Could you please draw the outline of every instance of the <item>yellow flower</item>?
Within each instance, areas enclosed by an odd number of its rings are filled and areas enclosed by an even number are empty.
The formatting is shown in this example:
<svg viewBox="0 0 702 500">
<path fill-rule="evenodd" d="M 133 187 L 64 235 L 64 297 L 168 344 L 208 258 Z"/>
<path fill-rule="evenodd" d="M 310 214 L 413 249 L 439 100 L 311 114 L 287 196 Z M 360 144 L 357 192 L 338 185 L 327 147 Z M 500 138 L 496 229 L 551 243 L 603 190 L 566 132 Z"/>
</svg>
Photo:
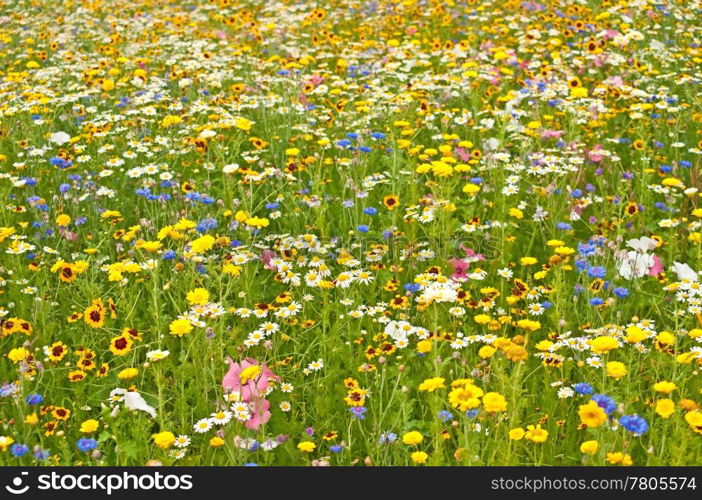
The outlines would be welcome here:
<svg viewBox="0 0 702 500">
<path fill-rule="evenodd" d="M 187 300 L 190 305 L 203 305 L 207 303 L 209 299 L 209 293 L 206 289 L 202 288 L 196 288 L 196 289 L 189 291 L 186 296 Z"/>
<path fill-rule="evenodd" d="M 209 442 L 210 446 L 215 447 L 220 447 L 224 445 L 225 443 L 224 439 L 218 436 L 214 436 L 216 437 L 211 438 Z"/>
<path fill-rule="evenodd" d="M 251 365 L 244 369 L 240 372 L 240 376 L 241 384 L 245 384 L 249 381 L 254 379 L 261 373 L 261 369 L 259 365 Z"/>
<path fill-rule="evenodd" d="M 193 329 L 192 324 L 186 319 L 178 319 L 171 322 L 169 326 L 170 334 L 181 337 L 186 334 L 190 333 Z"/>
<path fill-rule="evenodd" d="M 444 383 L 445 379 L 441 377 L 433 377 L 435 378 L 426 379 L 420 384 L 418 389 L 421 391 L 425 391 L 432 392 L 438 389 L 445 387 Z"/>
<path fill-rule="evenodd" d="M 208 234 L 194 240 L 189 244 L 193 253 L 199 254 L 203 253 L 211 249 L 216 241 L 214 237 Z"/>
<path fill-rule="evenodd" d="M 538 262 L 536 258 L 528 256 L 520 258 L 520 261 L 521 265 L 528 266 L 536 264 Z"/>
<path fill-rule="evenodd" d="M 620 345 L 617 339 L 609 336 L 601 336 L 588 341 L 592 351 L 598 354 L 603 354 L 615 349 L 619 348 Z"/>
<path fill-rule="evenodd" d="M 480 358 L 485 359 L 492 357 L 496 351 L 496 349 L 489 345 L 485 345 L 479 349 L 478 354 Z"/>
<path fill-rule="evenodd" d="M 16 348 L 11 350 L 8 354 L 8 359 L 16 363 L 25 359 L 32 354 L 26 349 L 22 347 Z"/>
<path fill-rule="evenodd" d="M 12 437 L 6 436 L 0 436 L 0 448 L 3 452 L 7 450 L 7 447 L 14 443 L 14 439 Z"/>
<path fill-rule="evenodd" d="M 658 415 L 665 419 L 669 418 L 675 411 L 675 403 L 670 399 L 661 399 L 656 402 L 655 411 Z"/>
<path fill-rule="evenodd" d="M 315 450 L 316 449 L 316 445 L 312 442 L 308 441 L 303 441 L 298 444 L 297 447 L 300 451 L 307 453 L 309 453 Z"/>
<path fill-rule="evenodd" d="M 606 412 L 595 401 L 591 400 L 589 402 L 579 407 L 578 413 L 582 423 L 589 427 L 596 427 L 600 426 L 606 422 L 607 418 Z"/>
<path fill-rule="evenodd" d="M 460 411 L 464 411 L 478 407 L 481 403 L 479 398 L 483 396 L 483 390 L 471 383 L 467 383 L 461 386 L 457 386 L 450 391 L 448 398 L 449 402 L 454 408 L 458 408 Z"/>
<path fill-rule="evenodd" d="M 669 394 L 674 391 L 677 387 L 675 383 L 666 381 L 656 382 L 653 387 L 655 391 L 664 394 Z"/>
<path fill-rule="evenodd" d="M 156 433 L 152 435 L 152 439 L 154 440 L 154 444 L 158 447 L 162 449 L 167 449 L 172 446 L 176 439 L 173 433 L 169 431 L 164 431 L 162 432 Z"/>
<path fill-rule="evenodd" d="M 584 454 L 592 455 L 596 454 L 599 448 L 599 443 L 595 440 L 590 440 L 582 443 L 580 447 L 580 452 Z"/>
<path fill-rule="evenodd" d="M 548 439 L 549 433 L 547 430 L 541 428 L 540 424 L 535 426 L 531 425 L 527 426 L 527 431 L 525 434 L 526 439 L 535 443 L 543 443 Z"/>
<path fill-rule="evenodd" d="M 632 325 L 626 328 L 627 335 L 625 338 L 626 341 L 630 343 L 638 343 L 648 338 L 649 334 L 645 331 L 639 327 L 634 325 Z"/>
<path fill-rule="evenodd" d="M 113 89 L 114 89 L 115 85 L 114 81 L 110 79 L 105 79 L 107 80 L 104 80 L 101 86 L 103 91 L 109 91 Z"/>
<path fill-rule="evenodd" d="M 584 98 L 588 96 L 588 92 L 587 88 L 583 87 L 579 87 L 575 88 L 571 88 L 570 93 L 571 97 L 576 98 Z"/>
<path fill-rule="evenodd" d="M 512 217 L 516 218 L 517 219 L 523 219 L 524 213 L 523 215 L 523 211 L 518 208 L 511 208 L 508 210 L 508 214 Z"/>
<path fill-rule="evenodd" d="M 569 247 L 565 246 L 561 246 L 557 248 L 556 247 L 555 252 L 559 255 L 564 257 L 567 256 L 571 255 L 576 252 L 575 251 L 575 250 Z"/>
<path fill-rule="evenodd" d="M 607 375 L 614 378 L 618 380 L 625 376 L 627 372 L 626 366 L 622 363 L 617 361 L 611 361 L 606 364 L 606 369 Z"/>
<path fill-rule="evenodd" d="M 488 392 L 482 397 L 483 405 L 486 411 L 491 413 L 496 412 L 507 411 L 507 403 L 503 395 L 499 393 L 495 392 Z"/>
<path fill-rule="evenodd" d="M 607 453 L 606 457 L 606 461 L 611 464 L 615 465 L 619 464 L 623 466 L 629 466 L 633 464 L 633 462 L 630 455 L 620 452 L 616 452 L 614 453 Z"/>
<path fill-rule="evenodd" d="M 411 454 L 411 458 L 413 462 L 419 464 L 425 464 L 428 458 L 428 454 L 422 451 L 416 451 Z"/>
<path fill-rule="evenodd" d="M 467 184 L 463 187 L 462 191 L 467 194 L 471 195 L 475 195 L 476 193 L 480 191 L 480 186 L 475 184 L 470 183 L 472 184 Z"/>
<path fill-rule="evenodd" d="M 416 431 L 411 431 L 404 434 L 402 438 L 403 443 L 409 445 L 414 445 L 418 444 L 422 442 L 424 438 L 420 432 Z"/>
<path fill-rule="evenodd" d="M 509 439 L 512 440 L 520 440 L 524 437 L 525 433 L 524 429 L 520 427 L 512 429 L 509 432 Z"/>
<path fill-rule="evenodd" d="M 130 379 L 136 377 L 138 374 L 138 369 L 136 368 L 126 368 L 122 370 L 117 375 L 119 379 L 124 380 Z"/>
<path fill-rule="evenodd" d="M 162 247 L 162 243 L 159 241 L 150 241 L 140 240 L 136 243 L 135 248 L 143 250 L 147 252 L 151 252 L 153 253 L 158 251 Z"/>
<path fill-rule="evenodd" d="M 490 322 L 491 321 L 491 317 L 489 315 L 485 314 L 479 314 L 474 316 L 474 321 L 479 324 L 486 324 Z"/>
<path fill-rule="evenodd" d="M 427 353 L 431 351 L 432 347 L 432 341 L 427 339 L 423 340 L 422 340 L 417 343 L 417 351 L 420 353 Z"/>
<path fill-rule="evenodd" d="M 235 127 L 241 130 L 248 131 L 250 131 L 252 124 L 252 122 L 246 119 L 241 117 L 237 117 L 235 121 Z"/>
<path fill-rule="evenodd" d="M 80 427 L 80 432 L 83 433 L 89 434 L 94 432 L 98 429 L 99 425 L 98 421 L 94 419 L 90 419 L 83 422 L 82 423 Z"/>
<path fill-rule="evenodd" d="M 56 224 L 61 227 L 65 227 L 69 225 L 71 221 L 71 217 L 69 215 L 65 214 L 60 214 L 56 219 Z"/>
<path fill-rule="evenodd" d="M 177 125 L 183 122 L 182 118 L 180 116 L 174 115 L 167 115 L 162 119 L 160 123 L 162 127 L 167 128 L 171 126 Z"/>
<path fill-rule="evenodd" d="M 288 156 L 296 156 L 299 154 L 300 150 L 297 148 L 289 148 L 285 150 L 285 154 Z"/>
<path fill-rule="evenodd" d="M 260 229 L 264 227 L 268 227 L 270 221 L 266 218 L 255 217 L 251 217 L 251 218 L 246 219 L 245 223 L 246 225 Z"/>
<path fill-rule="evenodd" d="M 32 413 L 25 416 L 24 422 L 29 425 L 35 425 L 39 422 L 39 418 L 36 413 Z"/>
<path fill-rule="evenodd" d="M 694 410 L 689 412 L 685 414 L 685 419 L 686 421 L 693 431 L 699 434 L 702 434 L 702 412 L 698 410 Z"/>
</svg>

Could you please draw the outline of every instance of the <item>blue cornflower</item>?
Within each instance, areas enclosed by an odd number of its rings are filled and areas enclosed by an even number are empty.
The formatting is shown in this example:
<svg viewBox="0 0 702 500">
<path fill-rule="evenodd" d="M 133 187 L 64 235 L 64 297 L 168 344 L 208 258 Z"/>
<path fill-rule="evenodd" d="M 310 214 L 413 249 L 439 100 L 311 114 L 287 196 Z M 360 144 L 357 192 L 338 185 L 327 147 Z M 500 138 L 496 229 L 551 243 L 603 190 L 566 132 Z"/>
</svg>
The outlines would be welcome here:
<svg viewBox="0 0 702 500">
<path fill-rule="evenodd" d="M 601 298 L 591 298 L 589 302 L 591 306 L 599 306 L 603 304 L 604 302 L 605 301 Z"/>
<path fill-rule="evenodd" d="M 619 419 L 619 423 L 625 428 L 636 435 L 641 435 L 645 433 L 649 428 L 647 421 L 642 417 L 637 414 L 631 415 L 624 415 Z"/>
<path fill-rule="evenodd" d="M 362 233 L 367 233 L 369 230 L 369 226 L 364 224 L 357 226 L 357 230 Z"/>
<path fill-rule="evenodd" d="M 164 260 L 170 260 L 175 259 L 177 255 L 175 251 L 170 249 L 163 253 L 162 258 Z"/>
<path fill-rule="evenodd" d="M 373 216 L 377 214 L 378 212 L 378 210 L 374 207 L 368 207 L 363 210 L 363 212 L 364 214 Z"/>
<path fill-rule="evenodd" d="M 415 283 L 407 283 L 404 285 L 404 289 L 412 293 L 416 292 L 420 289 L 420 285 Z"/>
<path fill-rule="evenodd" d="M 361 420 L 365 419 L 365 413 L 367 412 L 367 408 L 360 406 L 356 407 L 354 407 L 350 409 L 350 411 L 354 418 Z"/>
<path fill-rule="evenodd" d="M 198 225 L 196 226 L 196 230 L 200 233 L 205 233 L 210 230 L 217 228 L 217 220 L 211 217 L 207 217 L 199 221 Z"/>
<path fill-rule="evenodd" d="M 466 411 L 465 416 L 468 418 L 474 418 L 479 414 L 479 410 L 477 409 L 473 409 Z"/>
<path fill-rule="evenodd" d="M 3 384 L 0 388 L 0 397 L 5 397 L 10 396 L 15 394 L 20 390 L 19 386 L 13 383 L 3 383 Z"/>
<path fill-rule="evenodd" d="M 43 396 L 39 395 L 41 394 L 34 393 L 29 395 L 25 398 L 25 402 L 29 404 L 30 405 L 37 405 L 41 404 L 44 400 Z"/>
<path fill-rule="evenodd" d="M 48 450 L 44 450 L 40 448 L 36 449 L 36 447 L 33 455 L 36 459 L 42 461 L 47 459 L 50 455 L 50 451 Z"/>
<path fill-rule="evenodd" d="M 556 224 L 556 228 L 560 230 L 571 230 L 572 228 L 571 224 L 563 222 L 560 222 Z"/>
<path fill-rule="evenodd" d="M 386 136 L 384 133 L 380 132 L 374 132 L 370 135 L 374 139 L 380 140 L 385 138 Z"/>
<path fill-rule="evenodd" d="M 591 385 L 587 383 L 577 383 L 573 385 L 573 389 L 579 394 L 584 395 L 592 394 L 593 393 L 593 389 Z"/>
<path fill-rule="evenodd" d="M 277 202 L 273 202 L 265 205 L 265 208 L 268 210 L 275 210 L 279 208 L 279 203 Z"/>
<path fill-rule="evenodd" d="M 86 452 L 92 450 L 96 448 L 98 444 L 96 440 L 92 438 L 81 438 L 75 443 L 79 450 Z"/>
<path fill-rule="evenodd" d="M 451 419 L 453 418 L 453 417 L 452 413 L 446 410 L 442 410 L 438 412 L 438 417 L 442 422 L 446 422 Z"/>
<path fill-rule="evenodd" d="M 628 296 L 629 295 L 629 291 L 627 288 L 623 287 L 618 287 L 613 290 L 613 292 L 616 296 L 620 298 L 624 298 Z"/>
<path fill-rule="evenodd" d="M 340 445 L 336 444 L 337 445 L 331 445 L 329 448 L 329 450 L 333 453 L 338 453 L 342 451 L 343 449 L 344 448 Z"/>
<path fill-rule="evenodd" d="M 603 408 L 608 415 L 612 413 L 616 408 L 616 403 L 613 399 L 606 395 L 602 394 L 594 394 L 591 399 L 597 403 L 601 408 Z"/>
<path fill-rule="evenodd" d="M 18 444 L 14 444 L 10 447 L 10 451 L 12 455 L 16 457 L 20 457 L 25 455 L 29 452 L 29 448 L 27 445 L 16 443 Z"/>
<path fill-rule="evenodd" d="M 587 269 L 587 273 L 590 277 L 599 278 L 604 278 L 606 274 L 606 270 L 604 267 L 600 266 L 592 266 Z"/>
<path fill-rule="evenodd" d="M 381 444 L 390 444 L 394 443 L 397 439 L 397 434 L 389 431 L 385 432 L 380 435 L 378 443 Z"/>
</svg>

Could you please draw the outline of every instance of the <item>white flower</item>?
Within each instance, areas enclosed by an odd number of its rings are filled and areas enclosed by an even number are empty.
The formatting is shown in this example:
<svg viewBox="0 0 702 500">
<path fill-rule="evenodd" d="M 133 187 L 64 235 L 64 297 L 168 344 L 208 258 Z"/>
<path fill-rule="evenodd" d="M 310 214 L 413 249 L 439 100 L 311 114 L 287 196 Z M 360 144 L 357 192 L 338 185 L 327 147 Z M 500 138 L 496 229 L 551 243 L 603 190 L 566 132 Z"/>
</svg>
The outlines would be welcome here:
<svg viewBox="0 0 702 500">
<path fill-rule="evenodd" d="M 146 353 L 146 358 L 147 356 L 148 361 L 153 362 L 161 360 L 165 358 L 169 355 L 169 351 L 167 350 L 154 350 Z"/>
<path fill-rule="evenodd" d="M 640 253 L 636 251 L 629 251 L 624 254 L 620 261 L 618 268 L 619 274 L 626 279 L 640 278 L 648 272 L 649 268 L 653 266 L 655 262 L 653 256 L 645 253 Z"/>
<path fill-rule="evenodd" d="M 174 443 L 174 446 L 178 448 L 184 448 L 190 445 L 190 438 L 186 435 L 179 435 L 176 439 Z"/>
<path fill-rule="evenodd" d="M 655 249 L 657 245 L 657 241 L 653 239 L 644 236 L 640 238 L 636 239 L 631 239 L 627 241 L 627 245 L 631 248 L 638 252 L 644 253 L 651 250 Z"/>
<path fill-rule="evenodd" d="M 671 269 L 677 276 L 679 280 L 689 280 L 694 282 L 698 280 L 698 274 L 688 265 L 684 263 L 675 262 L 671 267 Z"/>
<path fill-rule="evenodd" d="M 558 390 L 557 394 L 560 399 L 565 399 L 574 396 L 574 391 L 572 388 L 568 387 L 563 387 Z"/>
<path fill-rule="evenodd" d="M 64 132 L 61 131 L 53 133 L 50 137 L 50 141 L 60 146 L 70 141 L 71 137 L 70 135 Z"/>
<path fill-rule="evenodd" d="M 204 418 L 197 421 L 193 427 L 195 433 L 204 433 L 208 431 L 212 428 L 212 424 L 209 419 L 205 418 Z"/>
<path fill-rule="evenodd" d="M 116 396 L 122 395 L 124 404 L 128 409 L 136 411 L 137 410 L 143 411 L 149 414 L 152 418 L 156 418 L 156 410 L 152 406 L 148 405 L 141 395 L 137 392 L 133 391 L 127 391 L 126 389 L 118 388 L 111 391 L 110 396 L 112 399 Z"/>
<path fill-rule="evenodd" d="M 232 416 L 232 412 L 224 410 L 226 411 L 222 411 L 216 412 L 212 414 L 210 420 L 213 424 L 218 425 L 225 425 L 231 420 Z"/>
</svg>

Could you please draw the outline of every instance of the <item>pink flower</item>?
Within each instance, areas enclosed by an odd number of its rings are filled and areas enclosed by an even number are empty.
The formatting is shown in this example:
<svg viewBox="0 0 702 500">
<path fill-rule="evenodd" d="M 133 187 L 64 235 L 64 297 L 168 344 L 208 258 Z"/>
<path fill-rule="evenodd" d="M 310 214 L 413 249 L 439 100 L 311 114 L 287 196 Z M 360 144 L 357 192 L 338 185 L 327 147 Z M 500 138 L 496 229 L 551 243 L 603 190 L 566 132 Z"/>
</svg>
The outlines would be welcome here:
<svg viewBox="0 0 702 500">
<path fill-rule="evenodd" d="M 263 263 L 265 268 L 272 271 L 277 271 L 276 266 L 271 265 L 270 261 L 277 256 L 275 252 L 269 249 L 264 249 L 259 258 Z"/>
<path fill-rule="evenodd" d="M 461 161 L 466 162 L 470 160 L 471 158 L 471 153 L 464 149 L 460 147 L 456 147 L 458 148 L 455 148 L 455 152 L 459 157 Z"/>
<path fill-rule="evenodd" d="M 265 399 L 258 399 L 250 404 L 251 418 L 245 422 L 245 427 L 249 429 L 255 430 L 262 425 L 268 422 L 271 418 L 270 405 L 269 401 Z"/>
<path fill-rule="evenodd" d="M 541 139 L 559 138 L 564 134 L 564 130 L 543 130 L 541 133 Z"/>
<path fill-rule="evenodd" d="M 653 254 L 653 259 L 654 263 L 650 268 L 649 266 L 648 272 L 647 274 L 651 276 L 656 276 L 660 274 L 664 269 L 664 266 L 662 261 L 658 256 L 654 255 Z"/>
<path fill-rule="evenodd" d="M 484 261 L 486 257 L 482 254 L 476 254 L 473 249 L 470 248 L 463 245 L 459 248 L 465 252 L 466 256 L 465 258 L 469 261 L 467 262 Z"/>
<path fill-rule="evenodd" d="M 222 386 L 226 392 L 240 392 L 243 402 L 250 402 L 258 398 L 263 398 L 269 386 L 269 380 L 280 380 L 266 365 L 258 362 L 251 358 L 244 359 L 240 364 L 234 362 L 231 358 L 227 358 L 230 367 L 222 381 Z"/>
<path fill-rule="evenodd" d="M 469 277 L 466 272 L 470 266 L 470 262 L 463 259 L 458 259 L 454 258 L 448 261 L 451 263 L 454 271 L 451 277 L 455 281 L 466 281 Z"/>
<path fill-rule="evenodd" d="M 602 160 L 603 156 L 601 153 L 602 148 L 599 144 L 594 146 L 592 150 L 588 151 L 587 152 L 588 159 L 589 159 L 594 162 L 599 162 Z"/>
<path fill-rule="evenodd" d="M 244 423 L 246 427 L 253 430 L 268 422 L 271 416 L 270 403 L 265 397 L 271 380 L 281 380 L 264 364 L 259 362 L 252 358 L 246 358 L 238 364 L 228 357 L 227 361 L 230 367 L 221 382 L 225 392 L 234 392 L 239 393 L 242 401 L 249 404 L 249 409 L 252 417 Z"/>
</svg>

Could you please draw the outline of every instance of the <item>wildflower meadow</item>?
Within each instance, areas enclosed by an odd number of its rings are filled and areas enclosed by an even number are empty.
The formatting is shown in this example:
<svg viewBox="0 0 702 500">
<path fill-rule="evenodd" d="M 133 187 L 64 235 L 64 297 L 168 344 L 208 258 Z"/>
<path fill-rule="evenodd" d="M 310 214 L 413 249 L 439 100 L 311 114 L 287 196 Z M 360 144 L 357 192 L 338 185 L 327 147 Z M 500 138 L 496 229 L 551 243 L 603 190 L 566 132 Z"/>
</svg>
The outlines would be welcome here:
<svg viewBox="0 0 702 500">
<path fill-rule="evenodd" d="M 3 0 L 0 11 L 0 465 L 33 465 L 554 466 L 701 465 L 702 461 L 702 56 L 702 3 L 698 0 L 325 0 L 16 0 Z"/>
</svg>

